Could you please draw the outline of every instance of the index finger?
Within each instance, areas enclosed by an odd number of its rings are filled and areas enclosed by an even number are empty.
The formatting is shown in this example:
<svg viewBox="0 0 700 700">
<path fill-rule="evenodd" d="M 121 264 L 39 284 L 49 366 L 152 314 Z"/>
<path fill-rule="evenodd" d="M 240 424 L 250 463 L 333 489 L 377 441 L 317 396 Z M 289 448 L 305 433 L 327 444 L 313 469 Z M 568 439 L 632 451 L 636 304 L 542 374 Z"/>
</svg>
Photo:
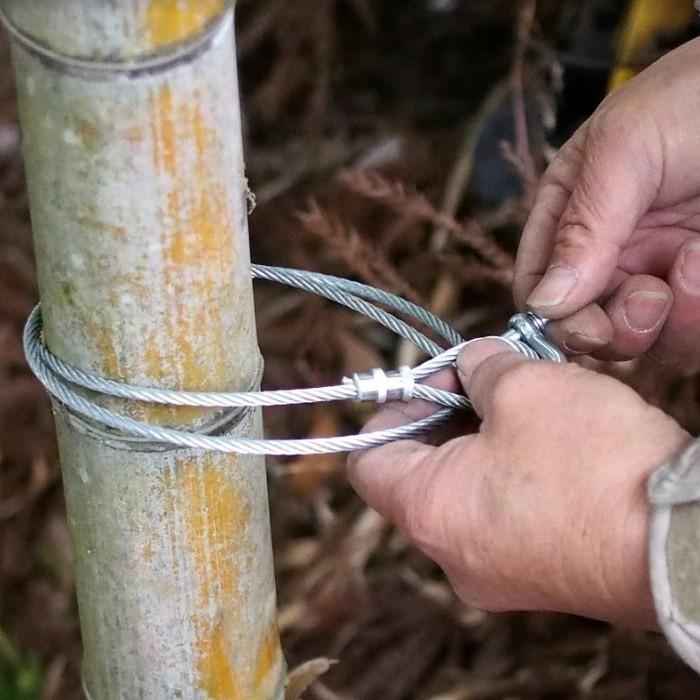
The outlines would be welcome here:
<svg viewBox="0 0 700 700">
<path fill-rule="evenodd" d="M 560 150 L 550 164 L 542 179 L 532 208 L 522 234 L 516 260 L 513 289 L 516 306 L 521 310 L 525 310 L 527 299 L 546 271 L 553 251 L 558 226 L 572 193 L 582 165 L 585 134 L 582 126 Z"/>
</svg>

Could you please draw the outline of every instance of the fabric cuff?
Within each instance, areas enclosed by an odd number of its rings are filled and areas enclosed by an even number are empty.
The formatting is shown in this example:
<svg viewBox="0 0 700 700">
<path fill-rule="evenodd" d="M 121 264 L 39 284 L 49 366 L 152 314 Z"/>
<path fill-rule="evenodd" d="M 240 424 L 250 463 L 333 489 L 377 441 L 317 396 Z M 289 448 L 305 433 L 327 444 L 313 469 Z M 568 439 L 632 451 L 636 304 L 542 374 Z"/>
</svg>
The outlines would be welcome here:
<svg viewBox="0 0 700 700">
<path fill-rule="evenodd" d="M 700 673 L 700 440 L 696 440 L 679 456 L 653 473 L 648 482 L 648 496 L 652 509 L 650 529 L 649 553 L 651 586 L 659 624 L 673 648 L 696 672 Z"/>
</svg>

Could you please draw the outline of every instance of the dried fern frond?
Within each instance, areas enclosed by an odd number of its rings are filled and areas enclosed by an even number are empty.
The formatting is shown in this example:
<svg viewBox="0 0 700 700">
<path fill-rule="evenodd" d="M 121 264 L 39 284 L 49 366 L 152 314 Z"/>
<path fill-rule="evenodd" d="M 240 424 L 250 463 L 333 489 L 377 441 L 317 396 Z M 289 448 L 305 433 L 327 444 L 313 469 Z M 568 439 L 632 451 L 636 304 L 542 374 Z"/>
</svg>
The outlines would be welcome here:
<svg viewBox="0 0 700 700">
<path fill-rule="evenodd" d="M 433 224 L 447 231 L 467 245 L 481 258 L 492 267 L 502 270 L 512 270 L 514 262 L 512 255 L 505 250 L 473 220 L 464 225 L 452 217 L 438 211 L 425 195 L 401 182 L 392 181 L 375 171 L 347 170 L 340 175 L 341 182 L 349 189 L 354 192 L 388 207 L 403 216 Z"/>
<path fill-rule="evenodd" d="M 439 254 L 438 261 L 447 270 L 465 287 L 476 287 L 488 283 L 495 284 L 507 288 L 511 287 L 513 280 L 513 271 L 506 269 L 498 269 L 485 265 L 476 259 L 464 260 L 448 252 Z"/>
<path fill-rule="evenodd" d="M 349 270 L 367 283 L 393 291 L 419 304 L 420 296 L 406 281 L 394 266 L 388 260 L 381 251 L 368 240 L 359 234 L 357 230 L 343 222 L 340 218 L 320 206 L 316 200 L 311 200 L 307 210 L 296 215 L 305 230 L 323 240 L 337 257 L 342 260 Z"/>
</svg>

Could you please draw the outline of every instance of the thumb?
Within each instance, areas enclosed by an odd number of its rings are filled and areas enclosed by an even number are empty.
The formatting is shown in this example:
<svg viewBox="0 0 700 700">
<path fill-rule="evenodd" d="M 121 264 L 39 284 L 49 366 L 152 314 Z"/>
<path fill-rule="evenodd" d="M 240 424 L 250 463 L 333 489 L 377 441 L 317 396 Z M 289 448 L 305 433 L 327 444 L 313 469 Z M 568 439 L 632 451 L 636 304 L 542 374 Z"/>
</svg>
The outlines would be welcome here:
<svg viewBox="0 0 700 700">
<path fill-rule="evenodd" d="M 663 159 L 659 131 L 639 114 L 633 119 L 613 108 L 591 119 L 586 128 L 580 171 L 574 181 L 572 191 L 558 224 L 552 251 L 545 274 L 527 300 L 528 307 L 549 318 L 562 318 L 570 315 L 602 296 L 613 278 L 621 253 L 641 219 L 653 203 L 660 186 Z"/>
<path fill-rule="evenodd" d="M 469 398 L 477 415 L 483 419 L 495 412 L 503 396 L 504 402 L 516 402 L 520 394 L 519 387 L 508 385 L 508 378 L 516 367 L 525 364 L 531 364 L 535 362 L 515 351 L 505 342 L 496 338 L 487 338 L 470 343 L 460 354 L 457 360 L 457 371 L 465 392 Z"/>
</svg>

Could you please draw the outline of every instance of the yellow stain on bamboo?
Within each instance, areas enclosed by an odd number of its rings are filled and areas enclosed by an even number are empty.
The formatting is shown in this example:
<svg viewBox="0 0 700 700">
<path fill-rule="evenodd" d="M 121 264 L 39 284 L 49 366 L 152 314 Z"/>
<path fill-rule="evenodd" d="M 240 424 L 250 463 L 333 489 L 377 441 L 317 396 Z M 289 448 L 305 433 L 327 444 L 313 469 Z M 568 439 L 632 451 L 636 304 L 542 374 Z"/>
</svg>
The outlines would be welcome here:
<svg viewBox="0 0 700 700">
<path fill-rule="evenodd" d="M 270 676 L 274 671 L 276 676 L 279 669 L 280 658 L 281 652 L 277 625 L 273 624 L 264 636 L 259 649 L 257 662 L 252 681 L 253 689 L 260 691 L 264 691 L 278 679 Z"/>
<path fill-rule="evenodd" d="M 219 171 L 211 166 L 220 159 L 216 134 L 202 113 L 196 94 L 176 97 L 170 88 L 164 87 L 155 96 L 153 108 L 154 156 L 156 167 L 172 184 L 164 202 L 162 226 L 165 252 L 165 283 L 172 293 L 174 307 L 168 318 L 169 350 L 158 346 L 149 352 L 147 359 L 150 371 L 157 374 L 158 368 L 170 363 L 176 364 L 180 373 L 178 384 L 184 389 L 201 390 L 221 388 L 231 381 L 226 355 L 225 320 L 221 315 L 233 292 L 235 232 L 229 199 L 218 177 Z"/>
<path fill-rule="evenodd" d="M 144 361 L 151 377 L 166 376 L 182 389 L 228 389 L 232 379 L 227 338 L 239 331 L 224 310 L 234 296 L 236 233 L 232 206 L 222 178 L 220 138 L 200 106 L 200 94 L 178 92 L 175 87 L 163 87 L 153 94 L 151 106 L 151 139 L 154 146 L 153 161 L 163 187 L 160 227 L 163 253 L 163 287 L 169 290 L 169 306 L 164 329 L 157 329 L 145 340 Z M 236 467 L 228 457 L 224 470 L 220 456 L 207 454 L 193 458 L 180 459 L 174 471 L 176 483 L 167 486 L 184 523 L 187 549 L 197 587 L 195 592 L 196 610 L 192 618 L 199 685 L 211 700 L 266 700 L 266 690 L 275 662 L 281 660 L 277 635 L 270 632 L 261 641 L 255 661 L 234 668 L 236 632 L 246 629 L 237 611 L 241 601 L 239 564 L 253 555 L 246 548 L 245 536 L 251 516 L 250 507 L 231 479 Z M 201 413 L 195 409 L 177 409 L 177 414 L 160 414 L 181 423 Z M 239 650 L 238 654 L 243 662 L 247 655 Z"/>
<path fill-rule="evenodd" d="M 194 594 L 198 607 L 191 620 L 195 630 L 196 662 L 200 686 L 211 700 L 253 700 L 246 689 L 250 687 L 249 679 L 239 679 L 233 663 L 233 654 L 227 632 L 233 625 L 240 594 L 239 590 L 240 572 L 237 557 L 231 556 L 234 551 L 240 557 L 251 513 L 249 505 L 233 483 L 229 470 L 235 469 L 235 465 L 221 465 L 219 456 L 206 454 L 196 459 L 188 458 L 179 461 L 177 468 L 177 494 L 186 509 L 185 524 L 189 555 L 194 565 L 198 587 Z"/>
<path fill-rule="evenodd" d="M 165 85 L 151 97 L 151 135 L 154 164 L 164 188 L 160 224 L 164 261 L 162 287 L 169 290 L 168 308 L 163 328 L 157 329 L 146 341 L 144 360 L 149 376 L 164 377 L 175 388 L 191 390 L 218 390 L 234 388 L 228 338 L 237 330 L 232 325 L 230 300 L 235 297 L 234 276 L 236 269 L 236 232 L 231 202 L 222 180 L 220 137 L 201 109 L 198 92 L 181 93 Z M 147 417 L 169 423 L 189 423 L 208 413 L 201 409 L 146 407 Z M 158 341 L 165 335 L 167 342 Z"/>
<path fill-rule="evenodd" d="M 233 273 L 233 236 L 232 217 L 225 194 L 216 181 L 218 156 L 214 129 L 207 123 L 198 105 L 198 95 L 177 93 L 165 85 L 152 96 L 151 119 L 154 166 L 163 185 L 160 226 L 164 253 L 163 286 L 169 290 L 165 328 L 156 330 L 146 344 L 145 359 L 150 375 L 178 374 L 176 384 L 182 388 L 197 389 L 216 388 L 231 380 L 223 356 L 221 301 L 214 296 L 230 286 Z M 230 540 L 246 530 L 250 516 L 249 508 L 231 482 L 232 475 L 223 473 L 218 456 L 207 454 L 177 461 L 177 483 L 171 487 L 185 523 L 188 555 L 194 567 L 196 611 L 192 616 L 198 683 L 210 700 L 248 700 L 245 681 L 242 685 L 233 666 L 233 653 L 226 643 L 226 630 L 231 627 L 238 596 L 239 571 L 232 557 L 244 544 Z M 190 420 L 201 412 L 181 408 L 176 414 L 178 422 Z M 168 343 L 158 342 L 156 334 L 164 334 Z"/>
<path fill-rule="evenodd" d="M 96 354 L 99 359 L 101 371 L 106 377 L 121 377 L 122 373 L 121 364 L 118 357 L 113 339 L 108 333 L 105 328 L 93 321 L 85 321 L 85 331 L 87 336 L 94 338 Z"/>
<path fill-rule="evenodd" d="M 224 0 L 150 0 L 146 9 L 145 18 L 146 31 L 150 39 L 152 48 L 156 49 L 164 47 L 193 38 L 198 34 L 215 18 L 222 13 L 228 3 Z"/>
<path fill-rule="evenodd" d="M 190 618 L 196 654 L 195 665 L 199 687 L 209 700 L 270 700 L 271 693 L 279 681 L 282 659 L 276 620 L 267 621 L 266 630 L 257 641 L 254 637 L 256 625 L 253 621 L 245 622 L 238 611 L 250 603 L 241 599 L 243 595 L 260 595 L 243 581 L 244 570 L 254 553 L 247 539 L 247 534 L 252 512 L 248 501 L 232 480 L 231 474 L 239 465 L 227 463 L 222 464 L 220 456 L 205 453 L 201 458 L 180 458 L 173 469 L 164 474 L 166 492 L 172 494 L 165 518 L 185 538 L 189 562 L 185 569 L 192 567 L 197 584 L 193 592 L 195 611 Z M 257 644 L 255 659 L 248 658 L 249 649 Z M 173 524 L 179 520 L 182 524 L 183 530 Z M 236 643 L 245 645 L 240 649 L 235 648 Z"/>
<path fill-rule="evenodd" d="M 219 167 L 221 146 L 215 130 L 201 109 L 199 93 L 183 94 L 164 86 L 154 94 L 152 102 L 152 135 L 154 164 L 164 186 L 160 225 L 164 255 L 164 286 L 170 290 L 171 306 L 164 331 L 169 344 L 158 343 L 156 334 L 147 340 L 145 354 L 148 372 L 157 377 L 165 367 L 178 369 L 177 385 L 188 389 L 226 388 L 231 380 L 225 337 L 226 317 L 222 316 L 232 297 L 236 255 L 234 218 Z M 188 554 L 197 584 L 196 611 L 191 620 L 194 630 L 197 673 L 200 687 L 211 700 L 257 700 L 246 670 L 234 668 L 233 632 L 243 624 L 236 611 L 241 599 L 239 561 L 244 560 L 245 537 L 251 515 L 250 508 L 233 481 L 230 470 L 235 470 L 228 457 L 225 470 L 220 456 L 208 454 L 178 461 L 174 494 L 183 512 Z M 177 409 L 177 421 L 185 421 L 200 414 L 196 409 Z"/>
</svg>

